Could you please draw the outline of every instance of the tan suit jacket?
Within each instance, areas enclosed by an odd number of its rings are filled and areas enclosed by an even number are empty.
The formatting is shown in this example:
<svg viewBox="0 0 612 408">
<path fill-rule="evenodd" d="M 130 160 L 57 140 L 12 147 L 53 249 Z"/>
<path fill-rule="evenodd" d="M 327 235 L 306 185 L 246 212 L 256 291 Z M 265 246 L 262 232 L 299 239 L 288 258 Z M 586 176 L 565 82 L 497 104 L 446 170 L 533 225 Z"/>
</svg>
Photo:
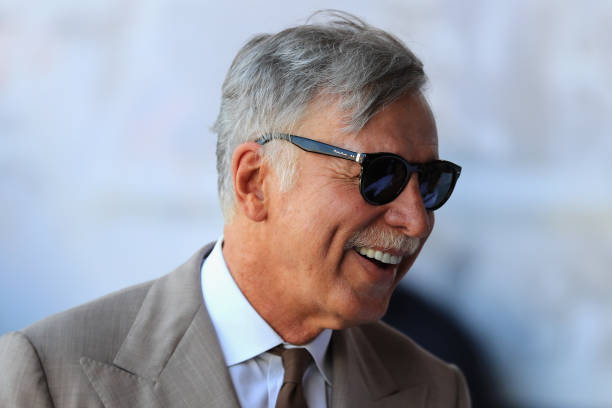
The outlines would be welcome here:
<svg viewBox="0 0 612 408">
<path fill-rule="evenodd" d="M 123 407 L 127 408 L 186 407 L 239 407 L 238 401 L 211 322 L 203 302 L 200 280 L 200 267 L 213 245 L 208 245 L 173 272 L 157 280 L 131 287 L 46 319 L 19 332 L 8 333 L 0 338 L 0 407 L 46 408 L 51 407 Z M 421 349 L 410 340 L 381 322 L 334 332 L 330 345 L 333 360 L 332 408 L 385 407 L 468 407 L 470 403 L 463 376 L 455 367 L 445 364 Z"/>
</svg>

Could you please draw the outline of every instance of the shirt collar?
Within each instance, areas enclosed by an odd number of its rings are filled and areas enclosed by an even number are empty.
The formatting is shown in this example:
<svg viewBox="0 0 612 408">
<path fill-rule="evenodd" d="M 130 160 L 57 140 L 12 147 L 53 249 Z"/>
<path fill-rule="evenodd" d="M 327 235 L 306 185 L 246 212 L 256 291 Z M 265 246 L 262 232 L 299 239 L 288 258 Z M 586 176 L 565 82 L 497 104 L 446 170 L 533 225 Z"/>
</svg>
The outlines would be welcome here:
<svg viewBox="0 0 612 408">
<path fill-rule="evenodd" d="M 290 345 L 286 343 L 282 339 L 254 309 L 242 293 L 230 273 L 223 257 L 222 248 L 222 236 L 215 245 L 212 251 L 203 263 L 201 270 L 202 277 L 201 281 L 204 301 L 217 335 L 227 366 L 235 365 L 255 357 L 280 344 Z M 326 328 L 313 340 L 304 346 L 311 354 L 317 367 L 327 382 L 331 384 L 328 378 L 331 378 L 329 365 L 325 358 L 332 331 Z"/>
</svg>

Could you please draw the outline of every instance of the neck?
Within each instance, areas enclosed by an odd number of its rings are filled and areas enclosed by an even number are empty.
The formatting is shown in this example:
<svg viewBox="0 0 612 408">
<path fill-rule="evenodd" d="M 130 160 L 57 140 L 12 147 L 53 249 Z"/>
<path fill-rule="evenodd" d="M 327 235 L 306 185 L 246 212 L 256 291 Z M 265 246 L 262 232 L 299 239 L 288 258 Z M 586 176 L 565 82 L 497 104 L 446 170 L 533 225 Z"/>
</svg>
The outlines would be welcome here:
<svg viewBox="0 0 612 408">
<path fill-rule="evenodd" d="M 242 293 L 257 312 L 286 342 L 298 345 L 306 344 L 311 341 L 322 332 L 325 327 L 314 309 L 302 303 L 285 276 L 280 276 L 272 262 L 266 263 L 265 260 L 273 259 L 269 251 L 261 242 L 267 242 L 264 237 L 259 237 L 256 231 L 241 231 L 238 235 L 235 227 L 225 225 L 224 233 L 223 255 L 231 275 Z M 243 237 L 249 237 L 248 241 Z"/>
</svg>

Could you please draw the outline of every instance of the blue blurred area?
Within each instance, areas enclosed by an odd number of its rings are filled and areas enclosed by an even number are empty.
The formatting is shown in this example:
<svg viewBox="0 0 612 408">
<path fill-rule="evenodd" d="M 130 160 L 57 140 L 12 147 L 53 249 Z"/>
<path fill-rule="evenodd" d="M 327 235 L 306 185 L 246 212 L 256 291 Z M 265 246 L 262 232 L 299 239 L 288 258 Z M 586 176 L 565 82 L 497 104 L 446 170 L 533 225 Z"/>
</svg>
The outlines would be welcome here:
<svg viewBox="0 0 612 408">
<path fill-rule="evenodd" d="M 294 5 L 278 1 L 217 4 L 190 0 L 64 2 L 29 6 L 13 1 L 0 4 L 0 333 L 24 327 L 34 321 L 122 287 L 166 274 L 201 246 L 221 235 L 222 223 L 216 195 L 215 138 L 209 129 L 217 113 L 222 80 L 238 48 L 255 33 L 276 31 L 301 22 L 316 9 L 333 7 L 349 11 L 402 38 L 423 60 L 430 79 L 427 94 L 437 118 L 442 157 L 461 164 L 464 170 L 452 200 L 436 214 L 436 229 L 404 284 L 456 319 L 482 346 L 501 382 L 501 392 L 510 403 L 523 407 L 612 407 L 612 335 L 612 279 L 608 276 L 612 259 L 612 162 L 608 159 L 612 150 L 612 55 L 610 51 L 612 4 L 607 1 L 578 2 L 543 0 L 533 2 L 437 1 L 304 1 Z"/>
</svg>

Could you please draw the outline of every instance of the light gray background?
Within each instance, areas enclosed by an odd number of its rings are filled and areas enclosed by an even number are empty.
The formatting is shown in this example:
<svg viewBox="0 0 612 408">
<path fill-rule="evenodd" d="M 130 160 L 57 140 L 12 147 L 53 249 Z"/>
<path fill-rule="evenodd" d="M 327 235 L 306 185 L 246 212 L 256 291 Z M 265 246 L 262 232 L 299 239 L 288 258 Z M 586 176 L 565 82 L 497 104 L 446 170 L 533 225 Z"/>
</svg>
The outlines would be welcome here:
<svg viewBox="0 0 612 408">
<path fill-rule="evenodd" d="M 189 0 L 119 0 L 23 2 L 0 0 L 0 333 L 21 328 L 45 316 L 125 286 L 162 275 L 221 233 L 222 223 L 216 197 L 214 139 L 209 129 L 216 115 L 223 76 L 237 50 L 250 36 L 300 23 L 317 8 L 337 8 L 349 11 L 403 39 L 423 60 L 430 79 L 427 94 L 438 120 L 442 157 L 463 164 L 464 170 L 452 200 L 437 213 L 436 231 L 405 281 L 460 319 L 482 341 L 501 374 L 505 392 L 515 403 L 530 407 L 612 407 L 612 278 L 612 181 L 612 119 L 612 2 L 439 0 L 213 2 Z"/>
</svg>

